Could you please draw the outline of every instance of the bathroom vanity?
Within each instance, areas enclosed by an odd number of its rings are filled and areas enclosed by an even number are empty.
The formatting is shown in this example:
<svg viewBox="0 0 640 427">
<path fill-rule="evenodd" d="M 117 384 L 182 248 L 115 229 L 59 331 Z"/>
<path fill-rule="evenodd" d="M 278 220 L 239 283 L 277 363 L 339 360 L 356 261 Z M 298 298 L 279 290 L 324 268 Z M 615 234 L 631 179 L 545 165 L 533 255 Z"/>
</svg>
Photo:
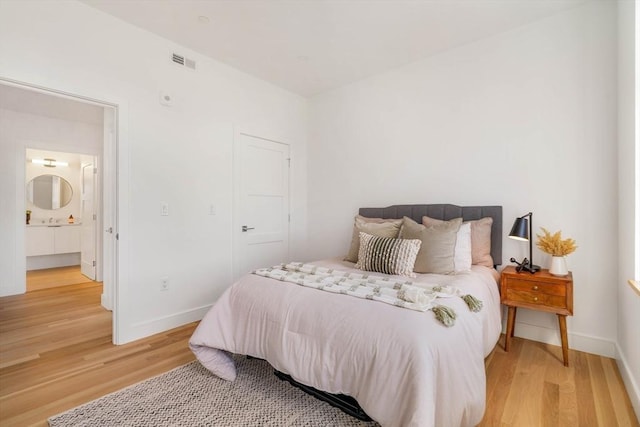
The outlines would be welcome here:
<svg viewBox="0 0 640 427">
<path fill-rule="evenodd" d="M 81 231 L 80 224 L 31 224 L 26 226 L 26 237 L 25 242 L 26 256 L 36 256 L 75 253 L 81 251 Z"/>
</svg>

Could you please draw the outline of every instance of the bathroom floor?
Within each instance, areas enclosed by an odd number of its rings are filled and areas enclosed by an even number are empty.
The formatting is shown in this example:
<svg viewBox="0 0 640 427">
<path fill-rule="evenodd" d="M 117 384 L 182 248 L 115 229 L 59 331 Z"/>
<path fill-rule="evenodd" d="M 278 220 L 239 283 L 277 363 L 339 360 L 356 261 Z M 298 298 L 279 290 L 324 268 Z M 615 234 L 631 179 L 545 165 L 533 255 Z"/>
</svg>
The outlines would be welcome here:
<svg viewBox="0 0 640 427">
<path fill-rule="evenodd" d="M 26 272 L 27 292 L 29 292 L 62 286 L 72 285 L 85 283 L 92 284 L 96 283 L 81 273 L 80 266 L 71 266 L 29 271 Z"/>
</svg>

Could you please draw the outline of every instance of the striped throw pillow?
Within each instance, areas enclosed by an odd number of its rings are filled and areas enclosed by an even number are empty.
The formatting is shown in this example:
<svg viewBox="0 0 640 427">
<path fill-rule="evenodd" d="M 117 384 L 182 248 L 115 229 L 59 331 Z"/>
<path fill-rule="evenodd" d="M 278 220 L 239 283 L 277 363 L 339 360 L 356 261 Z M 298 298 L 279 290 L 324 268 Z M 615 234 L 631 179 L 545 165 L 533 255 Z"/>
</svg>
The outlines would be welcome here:
<svg viewBox="0 0 640 427">
<path fill-rule="evenodd" d="M 360 244 L 356 268 L 367 271 L 371 271 L 389 274 L 402 275 L 411 277 L 415 277 L 413 271 L 416 258 L 422 242 L 418 239 L 400 239 L 374 236 L 366 233 L 359 232 Z"/>
</svg>

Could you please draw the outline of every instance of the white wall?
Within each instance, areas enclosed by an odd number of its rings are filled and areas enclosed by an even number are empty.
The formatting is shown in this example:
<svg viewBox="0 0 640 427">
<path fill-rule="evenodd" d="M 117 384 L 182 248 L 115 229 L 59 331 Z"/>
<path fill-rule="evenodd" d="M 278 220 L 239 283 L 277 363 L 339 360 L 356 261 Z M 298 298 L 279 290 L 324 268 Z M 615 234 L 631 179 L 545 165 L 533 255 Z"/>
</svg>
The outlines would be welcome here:
<svg viewBox="0 0 640 427">
<path fill-rule="evenodd" d="M 640 418 L 640 335 L 637 328 L 640 323 L 640 297 L 627 285 L 627 280 L 634 277 L 636 264 L 640 255 L 635 249 L 634 238 L 637 234 L 635 218 L 640 214 L 636 209 L 635 200 L 638 182 L 634 172 L 640 167 L 636 162 L 638 158 L 636 151 L 637 130 L 636 128 L 637 112 L 636 83 L 638 78 L 636 69 L 637 53 L 637 12 L 633 1 L 620 1 L 618 13 L 618 53 L 619 57 L 618 80 L 618 190 L 619 210 L 618 214 L 619 226 L 618 234 L 619 272 L 617 279 L 618 302 L 617 322 L 618 364 L 636 413 Z"/>
<path fill-rule="evenodd" d="M 306 145 L 307 115 L 306 100 L 142 30 L 129 25 L 80 3 L 63 1 L 0 2 L 0 76 L 117 103 L 121 108 L 119 143 L 124 151 L 121 175 L 129 178 L 120 184 L 119 205 L 129 207 L 121 220 L 120 251 L 127 256 L 127 270 L 121 272 L 119 320 L 124 327 L 119 340 L 125 342 L 199 318 L 229 283 L 231 278 L 232 150 L 234 128 L 290 144 L 293 155 L 291 199 L 292 208 L 291 241 L 292 255 L 297 253 L 306 237 Z M 1 193 L 11 195 L 15 182 L 13 161 L 0 154 Z M 188 70 L 169 62 L 173 51 L 197 60 L 197 71 Z M 0 238 L 0 259 L 11 258 L 11 241 Z M 160 90 L 170 93 L 175 101 L 172 107 L 161 106 L 158 101 Z M 13 205 L 0 207 L 0 220 L 12 217 Z M 160 217 L 160 202 L 170 203 L 170 217 Z M 170 290 L 159 291 L 161 276 L 170 276 Z M 3 292 L 10 287 L 11 276 L 3 276 L 0 281 Z M 209 204 L 216 204 L 216 216 L 208 216 Z M 2 234 L 12 240 L 11 230 L 2 229 Z"/>
<path fill-rule="evenodd" d="M 616 162 L 616 7 L 612 2 L 598 2 L 473 43 L 312 98 L 310 106 L 309 171 L 309 242 L 306 259 L 345 255 L 350 240 L 352 219 L 360 206 L 376 207 L 400 203 L 452 203 L 462 205 L 502 205 L 504 209 L 503 265 L 510 257 L 523 258 L 529 247 L 505 237 L 515 217 L 533 211 L 534 229 L 562 230 L 563 236 L 576 238 L 579 249 L 567 260 L 575 278 L 574 315 L 568 319 L 570 347 L 610 356 L 615 354 L 616 324 L 617 231 Z M 519 309 L 516 335 L 560 344 L 556 316 Z M 551 259 L 535 249 L 534 261 L 548 268 Z"/>
</svg>

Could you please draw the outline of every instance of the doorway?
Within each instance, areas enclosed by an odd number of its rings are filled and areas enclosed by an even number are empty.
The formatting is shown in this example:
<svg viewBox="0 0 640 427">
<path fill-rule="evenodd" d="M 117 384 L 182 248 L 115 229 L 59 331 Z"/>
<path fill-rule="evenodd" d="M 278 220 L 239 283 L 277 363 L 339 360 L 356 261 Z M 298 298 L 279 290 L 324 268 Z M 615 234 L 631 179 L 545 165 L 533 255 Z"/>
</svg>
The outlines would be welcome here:
<svg viewBox="0 0 640 427">
<path fill-rule="evenodd" d="M 102 189 L 98 185 L 99 157 L 92 155 L 27 148 L 25 158 L 26 212 L 25 246 L 26 258 L 26 292 L 54 287 L 96 282 L 101 282 L 98 266 L 102 266 L 101 251 L 96 250 L 100 245 L 101 234 L 97 233 L 98 225 L 102 217 L 99 213 Z M 94 133 L 93 137 L 97 141 L 88 144 L 88 151 L 102 151 L 102 141 Z M 64 131 L 64 122 L 61 122 L 59 131 Z M 85 138 L 92 138 L 90 132 Z M 36 123 L 39 118 L 32 118 Z"/>
<path fill-rule="evenodd" d="M 93 247 L 96 259 L 95 278 L 105 280 L 100 304 L 113 312 L 113 342 L 118 343 L 118 319 L 115 301 L 118 265 L 117 232 L 118 228 L 117 199 L 117 180 L 118 118 L 122 114 L 116 104 L 5 79 L 0 79 L 0 108 L 5 116 L 0 125 L 4 126 L 0 150 L 7 161 L 5 171 L 14 171 L 11 181 L 16 194 L 8 199 L 11 203 L 2 213 L 14 212 L 13 226 L 6 222 L 2 229 L 2 234 L 7 237 L 3 250 L 13 254 L 13 267 L 3 273 L 11 285 L 0 290 L 3 295 L 13 295 L 26 292 L 27 248 L 25 225 L 25 212 L 29 210 L 26 199 L 27 188 L 25 184 L 27 156 L 26 148 L 64 152 L 79 153 L 103 168 L 104 174 L 96 177 L 94 195 L 102 194 L 102 199 L 95 203 L 97 221 L 95 228 L 96 241 Z M 87 117 L 100 115 L 100 125 L 92 130 L 100 144 L 87 147 L 87 138 L 77 138 L 78 134 L 86 136 Z M 72 130 L 65 139 L 59 132 L 65 121 L 74 122 Z M 61 277 L 79 274 L 82 280 L 89 280 L 80 272 L 59 271 Z M 60 219 L 56 216 L 45 217 L 46 221 L 69 221 L 69 215 Z M 11 129 L 14 117 L 20 117 L 21 125 Z M 35 126 L 24 125 L 29 119 L 42 121 Z M 38 278 L 41 284 L 49 280 L 65 280 Z M 17 130 L 27 133 L 22 135 Z"/>
</svg>

